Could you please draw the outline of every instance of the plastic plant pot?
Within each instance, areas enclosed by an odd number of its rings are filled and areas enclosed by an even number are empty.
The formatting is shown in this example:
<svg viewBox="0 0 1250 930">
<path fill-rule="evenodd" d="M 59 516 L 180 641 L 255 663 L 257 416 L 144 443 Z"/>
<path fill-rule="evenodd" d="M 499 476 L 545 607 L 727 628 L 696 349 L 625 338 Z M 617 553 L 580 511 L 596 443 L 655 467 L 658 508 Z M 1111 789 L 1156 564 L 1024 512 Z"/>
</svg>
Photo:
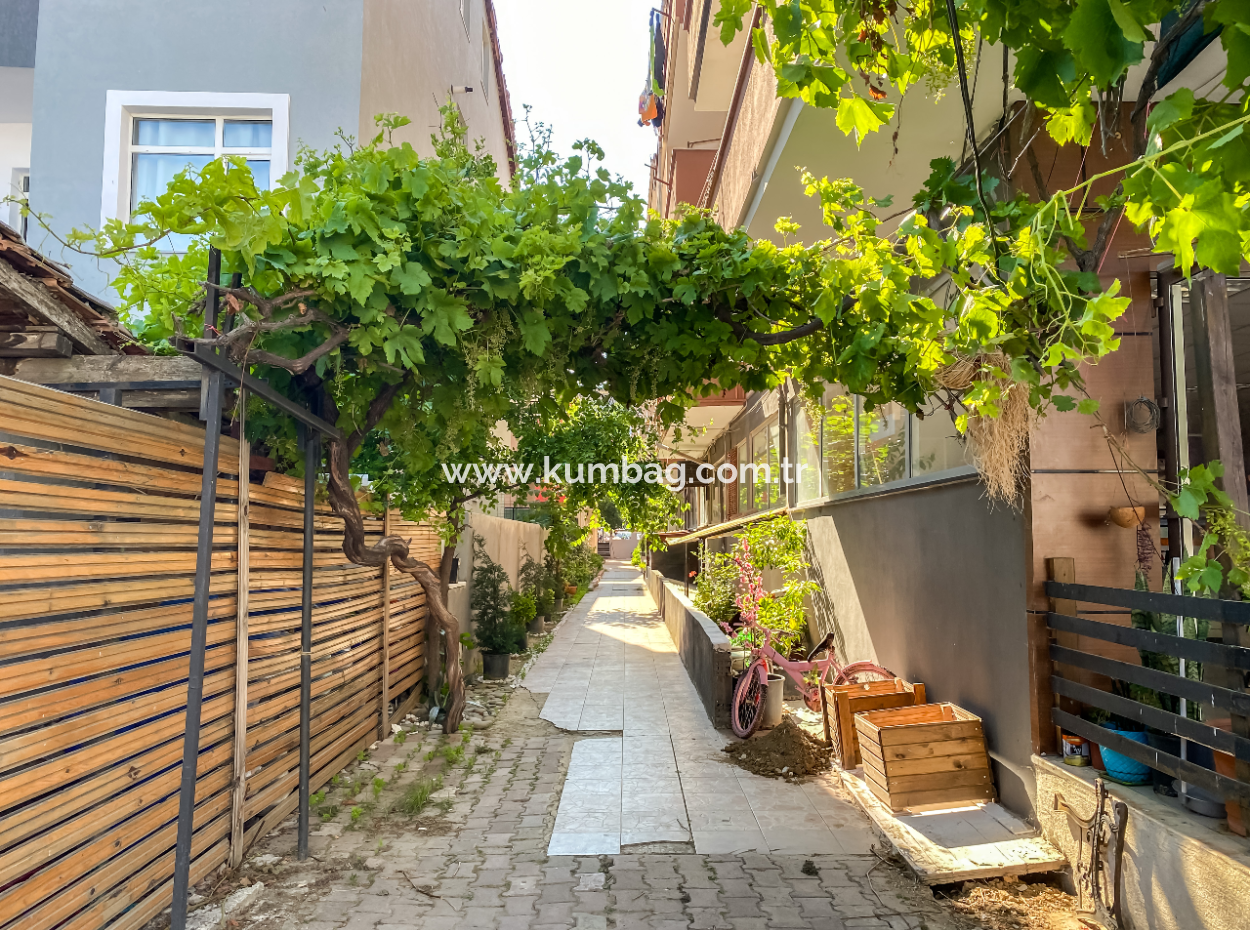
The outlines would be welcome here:
<svg viewBox="0 0 1250 930">
<path fill-rule="evenodd" d="M 785 681 L 784 676 L 769 674 L 768 683 L 760 728 L 767 729 L 778 726 L 783 718 Z"/>
<path fill-rule="evenodd" d="M 1119 783 L 1130 785 L 1139 785 L 1150 784 L 1152 777 L 1150 767 L 1101 744 L 1100 748 L 1102 761 L 1108 776 Z M 1121 729 L 1113 724 L 1104 724 L 1104 729 L 1110 730 L 1125 738 L 1146 745 L 1148 735 L 1143 731 L 1130 731 Z"/>
<path fill-rule="evenodd" d="M 508 677 L 510 656 L 506 653 L 483 653 L 483 675 L 486 680 L 501 680 Z"/>
</svg>

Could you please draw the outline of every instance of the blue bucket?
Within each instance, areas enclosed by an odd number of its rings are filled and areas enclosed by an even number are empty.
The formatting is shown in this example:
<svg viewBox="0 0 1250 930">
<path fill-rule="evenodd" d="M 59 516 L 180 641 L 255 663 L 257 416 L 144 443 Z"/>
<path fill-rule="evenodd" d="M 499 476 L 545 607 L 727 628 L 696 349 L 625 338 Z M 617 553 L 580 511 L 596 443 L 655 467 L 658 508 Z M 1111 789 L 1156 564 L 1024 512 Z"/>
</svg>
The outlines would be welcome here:
<svg viewBox="0 0 1250 930">
<path fill-rule="evenodd" d="M 1100 744 L 1100 752 L 1107 775 L 1118 782 L 1130 785 L 1141 785 L 1150 783 L 1152 779 L 1150 767 Z M 1121 729 L 1114 724 L 1103 724 L 1105 729 L 1112 731 L 1125 738 L 1146 745 L 1148 735 L 1143 731 L 1132 731 Z"/>
</svg>

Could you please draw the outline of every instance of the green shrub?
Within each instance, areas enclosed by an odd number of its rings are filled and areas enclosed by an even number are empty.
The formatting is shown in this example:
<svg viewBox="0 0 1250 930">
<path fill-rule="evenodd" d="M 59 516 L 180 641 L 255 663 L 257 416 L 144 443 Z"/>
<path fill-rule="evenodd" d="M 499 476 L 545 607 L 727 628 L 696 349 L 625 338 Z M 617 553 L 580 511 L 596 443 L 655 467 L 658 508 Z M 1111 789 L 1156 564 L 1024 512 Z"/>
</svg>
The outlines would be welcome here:
<svg viewBox="0 0 1250 930">
<path fill-rule="evenodd" d="M 525 592 L 513 594 L 511 609 L 512 620 L 517 626 L 526 627 L 537 615 L 537 602 L 533 594 Z"/>
<path fill-rule="evenodd" d="M 508 654 L 525 649 L 525 627 L 514 622 L 511 609 L 513 596 L 506 571 L 488 555 L 481 536 L 475 535 L 473 543 L 474 552 L 471 605 L 474 615 L 476 640 L 484 652 L 496 654 Z"/>
</svg>

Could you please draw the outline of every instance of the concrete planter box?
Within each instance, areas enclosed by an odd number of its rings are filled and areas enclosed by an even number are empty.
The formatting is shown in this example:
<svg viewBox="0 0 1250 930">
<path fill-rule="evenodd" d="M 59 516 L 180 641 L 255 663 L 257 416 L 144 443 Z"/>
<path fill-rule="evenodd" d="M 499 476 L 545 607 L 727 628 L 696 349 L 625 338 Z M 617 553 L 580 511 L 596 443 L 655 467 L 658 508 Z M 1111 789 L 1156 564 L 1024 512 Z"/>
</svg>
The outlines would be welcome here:
<svg viewBox="0 0 1250 930">
<path fill-rule="evenodd" d="M 728 637 L 706 614 L 694 607 L 679 585 L 666 579 L 658 572 L 646 569 L 645 580 L 710 720 L 716 728 L 729 728 L 732 693 L 731 646 Z"/>
</svg>

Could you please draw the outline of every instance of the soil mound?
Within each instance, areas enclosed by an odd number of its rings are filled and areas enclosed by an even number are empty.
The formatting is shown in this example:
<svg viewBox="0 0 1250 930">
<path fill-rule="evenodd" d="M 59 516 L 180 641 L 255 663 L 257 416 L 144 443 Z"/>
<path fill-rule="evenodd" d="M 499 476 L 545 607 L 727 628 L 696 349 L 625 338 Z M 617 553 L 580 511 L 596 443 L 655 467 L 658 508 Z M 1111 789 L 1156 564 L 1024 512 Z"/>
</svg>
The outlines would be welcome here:
<svg viewBox="0 0 1250 930">
<path fill-rule="evenodd" d="M 778 726 L 762 735 L 729 744 L 723 750 L 738 765 L 755 774 L 771 777 L 793 778 L 828 772 L 831 767 L 831 750 L 787 715 Z"/>
</svg>

